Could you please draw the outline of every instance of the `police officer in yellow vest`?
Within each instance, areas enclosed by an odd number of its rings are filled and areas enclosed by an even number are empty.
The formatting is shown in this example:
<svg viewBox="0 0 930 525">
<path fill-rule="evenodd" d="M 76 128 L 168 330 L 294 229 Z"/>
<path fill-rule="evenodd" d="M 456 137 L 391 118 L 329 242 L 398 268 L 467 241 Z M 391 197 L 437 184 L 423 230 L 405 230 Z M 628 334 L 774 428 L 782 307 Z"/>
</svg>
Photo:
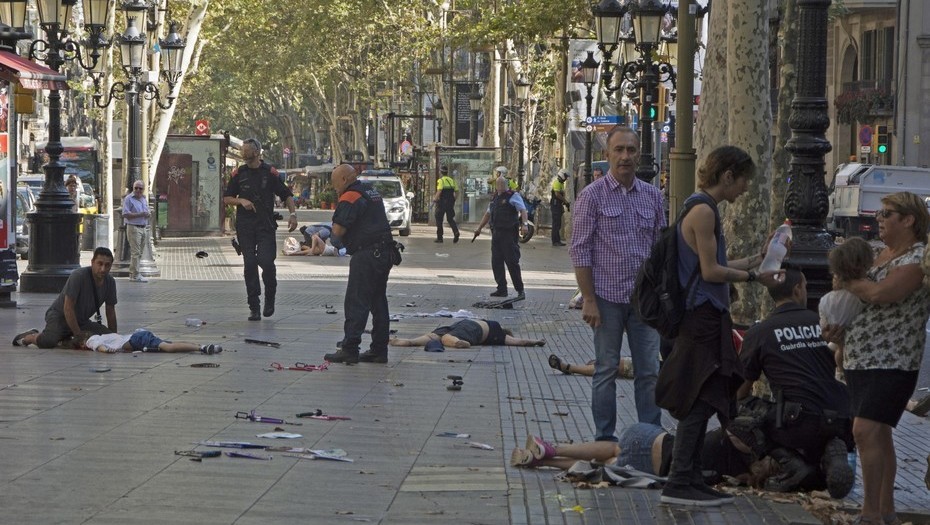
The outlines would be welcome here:
<svg viewBox="0 0 930 525">
<path fill-rule="evenodd" d="M 518 182 L 509 176 L 509 171 L 505 166 L 500 166 L 494 169 L 494 173 L 489 181 L 490 186 L 495 186 L 497 177 L 504 177 L 506 180 L 508 185 L 508 189 L 512 191 L 518 191 L 519 187 Z"/>
<path fill-rule="evenodd" d="M 436 192 L 433 197 L 433 201 L 435 208 L 435 216 L 437 231 L 437 237 L 434 242 L 439 243 L 443 243 L 443 216 L 447 219 L 454 235 L 453 242 L 457 243 L 460 236 L 458 227 L 454 219 L 455 215 L 455 204 L 457 200 L 458 194 L 456 182 L 448 173 L 448 166 L 444 165 L 440 167 L 440 177 L 437 181 Z"/>
<path fill-rule="evenodd" d="M 552 227 L 551 238 L 553 246 L 565 246 L 561 239 L 562 220 L 565 209 L 569 206 L 564 190 L 566 181 L 568 177 L 568 173 L 565 169 L 560 169 L 556 178 L 554 178 L 551 184 L 550 207 L 552 222 Z"/>
</svg>

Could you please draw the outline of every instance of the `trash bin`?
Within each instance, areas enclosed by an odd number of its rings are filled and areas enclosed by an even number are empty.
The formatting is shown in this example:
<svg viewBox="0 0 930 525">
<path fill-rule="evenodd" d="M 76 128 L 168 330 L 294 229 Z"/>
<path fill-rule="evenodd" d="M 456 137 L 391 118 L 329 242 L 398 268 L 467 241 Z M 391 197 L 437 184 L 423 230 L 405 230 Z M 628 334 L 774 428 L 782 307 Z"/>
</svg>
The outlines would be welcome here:
<svg viewBox="0 0 930 525">
<path fill-rule="evenodd" d="M 107 242 L 108 234 L 108 222 L 109 216 L 104 214 L 84 214 L 82 217 L 83 225 L 82 244 L 80 249 L 90 251 L 102 246 L 109 247 Z"/>
</svg>

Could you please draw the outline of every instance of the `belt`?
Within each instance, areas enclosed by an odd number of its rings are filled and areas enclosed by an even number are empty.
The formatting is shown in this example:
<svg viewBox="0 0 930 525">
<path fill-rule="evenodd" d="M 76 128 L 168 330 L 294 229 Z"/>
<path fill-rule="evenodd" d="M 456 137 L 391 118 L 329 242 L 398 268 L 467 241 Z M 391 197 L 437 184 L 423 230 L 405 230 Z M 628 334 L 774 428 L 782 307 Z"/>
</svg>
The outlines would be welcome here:
<svg viewBox="0 0 930 525">
<path fill-rule="evenodd" d="M 142 227 L 144 227 L 143 228 L 147 226 L 147 224 L 143 224 L 141 225 L 137 224 L 127 223 L 127 226 Z"/>
</svg>

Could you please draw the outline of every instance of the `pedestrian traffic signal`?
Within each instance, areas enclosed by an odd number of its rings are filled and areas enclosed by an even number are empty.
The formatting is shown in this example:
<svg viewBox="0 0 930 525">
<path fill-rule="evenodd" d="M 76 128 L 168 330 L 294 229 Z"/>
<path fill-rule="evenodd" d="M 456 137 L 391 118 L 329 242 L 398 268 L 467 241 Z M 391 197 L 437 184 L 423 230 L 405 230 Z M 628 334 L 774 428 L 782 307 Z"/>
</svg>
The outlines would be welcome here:
<svg viewBox="0 0 930 525">
<path fill-rule="evenodd" d="M 654 122 L 657 118 L 657 107 L 654 105 L 649 105 L 648 108 L 648 118 Z"/>
<path fill-rule="evenodd" d="M 876 151 L 880 154 L 885 154 L 889 152 L 889 143 L 888 126 L 877 126 L 877 146 Z"/>
</svg>

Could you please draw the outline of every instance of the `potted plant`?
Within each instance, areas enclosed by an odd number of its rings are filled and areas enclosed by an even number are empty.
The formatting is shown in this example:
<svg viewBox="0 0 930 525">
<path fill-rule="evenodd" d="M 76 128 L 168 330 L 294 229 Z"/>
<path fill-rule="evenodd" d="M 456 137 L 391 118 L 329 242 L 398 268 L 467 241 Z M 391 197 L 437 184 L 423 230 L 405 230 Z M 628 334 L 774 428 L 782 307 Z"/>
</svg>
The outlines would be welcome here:
<svg viewBox="0 0 930 525">
<path fill-rule="evenodd" d="M 848 91 L 844 92 L 837 96 L 834 103 L 836 110 L 837 120 L 843 124 L 851 124 L 857 122 L 865 122 L 877 114 L 882 115 L 888 114 L 892 110 L 894 101 L 893 97 L 888 89 L 864 89 L 866 90 Z"/>
<path fill-rule="evenodd" d="M 328 186 L 321 191 L 318 196 L 320 203 L 324 205 L 322 209 L 333 209 L 328 206 L 336 202 L 337 198 L 336 190 Z"/>
</svg>

